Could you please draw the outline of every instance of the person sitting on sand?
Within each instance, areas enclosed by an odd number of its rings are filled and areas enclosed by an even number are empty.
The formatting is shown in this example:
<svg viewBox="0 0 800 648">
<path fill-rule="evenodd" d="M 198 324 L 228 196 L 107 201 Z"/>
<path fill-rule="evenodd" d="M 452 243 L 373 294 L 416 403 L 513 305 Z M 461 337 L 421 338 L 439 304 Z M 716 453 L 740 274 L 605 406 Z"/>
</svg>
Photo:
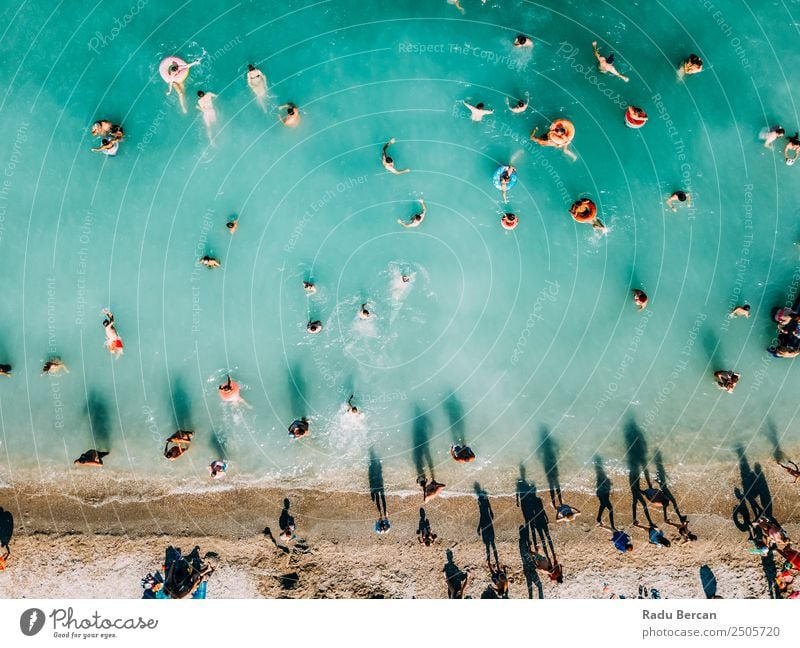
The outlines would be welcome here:
<svg viewBox="0 0 800 648">
<path fill-rule="evenodd" d="M 634 303 L 640 311 L 646 307 L 648 302 L 648 298 L 645 292 L 639 289 L 635 289 L 632 291 L 633 295 L 633 299 Z"/>
<path fill-rule="evenodd" d="M 90 449 L 85 452 L 77 459 L 73 463 L 77 465 L 96 466 L 98 467 L 103 465 L 102 458 L 111 453 L 95 450 L 97 449 Z"/>
<path fill-rule="evenodd" d="M 533 546 L 529 540 L 527 543 L 528 552 L 532 558 L 536 570 L 546 573 L 551 581 L 559 583 L 563 583 L 563 569 L 561 565 L 558 561 L 556 553 L 554 551 L 552 562 L 548 556 L 538 553 L 538 548 Z"/>
<path fill-rule="evenodd" d="M 496 570 L 492 565 L 490 560 L 488 566 L 492 583 L 490 587 L 498 598 L 507 599 L 509 598 L 508 587 L 509 589 L 509 583 L 507 575 L 507 568 L 504 564 L 502 566 L 498 564 Z"/>
<path fill-rule="evenodd" d="M 685 192 L 679 190 L 672 193 L 668 199 L 666 199 L 666 204 L 670 207 L 673 212 L 677 212 L 677 209 L 674 204 L 676 202 L 686 202 L 688 207 L 691 207 L 692 202 L 691 195 Z"/>
<path fill-rule="evenodd" d="M 320 333 L 323 329 L 323 323 L 319 320 L 316 320 L 307 322 L 307 332 L 311 334 L 316 334 Z"/>
<path fill-rule="evenodd" d="M 527 108 L 529 104 L 529 95 L 526 91 L 525 95 L 525 99 L 519 99 L 512 105 L 509 101 L 507 96 L 506 99 L 506 104 L 510 111 L 515 114 L 519 114 L 524 112 Z"/>
<path fill-rule="evenodd" d="M 375 532 L 380 535 L 383 535 L 389 532 L 391 528 L 390 522 L 388 518 L 384 516 L 379 518 L 375 523 L 374 528 Z"/>
<path fill-rule="evenodd" d="M 211 269 L 222 267 L 221 266 L 220 262 L 216 259 L 208 255 L 207 255 L 198 260 L 200 263 Z"/>
<path fill-rule="evenodd" d="M 514 48 L 533 48 L 533 42 L 530 38 L 522 34 L 520 34 L 515 37 L 513 44 Z"/>
<path fill-rule="evenodd" d="M 426 213 L 426 207 L 425 203 L 423 199 L 419 199 L 421 207 L 421 211 L 418 213 L 413 215 L 407 223 L 399 219 L 396 221 L 405 228 L 414 228 L 419 226 L 423 221 L 425 217 Z"/>
<path fill-rule="evenodd" d="M 472 105 L 466 101 L 462 101 L 462 104 L 469 109 L 472 122 L 478 122 L 482 121 L 483 117 L 489 115 L 493 114 L 493 110 L 485 108 L 483 102 Z"/>
<path fill-rule="evenodd" d="M 640 524 L 638 521 L 634 521 L 634 526 L 644 529 L 648 532 L 649 539 L 649 543 L 661 548 L 661 546 L 668 547 L 672 544 L 664 535 L 664 532 L 652 523 L 647 526 Z"/>
<path fill-rule="evenodd" d="M 469 580 L 470 575 L 468 570 L 461 571 L 454 562 L 452 550 L 448 548 L 446 551 L 447 561 L 442 571 L 444 572 L 448 590 L 448 599 L 463 599 Z"/>
<path fill-rule="evenodd" d="M 714 372 L 715 379 L 719 387 L 729 393 L 733 393 L 734 390 L 740 378 L 740 374 L 735 372 L 724 370 Z"/>
<path fill-rule="evenodd" d="M 417 481 L 418 485 L 423 489 L 423 503 L 425 503 L 439 495 L 446 485 L 445 484 L 436 482 L 434 478 L 431 478 L 430 483 L 425 476 L 420 476 Z"/>
<path fill-rule="evenodd" d="M 703 62 L 701 58 L 695 54 L 691 53 L 685 60 L 680 68 L 679 73 L 681 76 L 686 75 L 690 75 L 700 73 L 703 69 Z"/>
<path fill-rule="evenodd" d="M 42 375 L 48 374 L 53 375 L 57 374 L 62 371 L 69 374 L 69 370 L 64 362 L 58 357 L 54 357 L 49 359 L 43 364 Z"/>
<path fill-rule="evenodd" d="M 417 533 L 418 542 L 427 547 L 432 546 L 436 540 L 438 536 L 432 532 L 430 522 L 427 517 L 424 508 L 420 508 L 419 514 L 420 516 Z"/>
<path fill-rule="evenodd" d="M 293 439 L 301 438 L 309 434 L 310 430 L 310 426 L 306 417 L 301 417 L 303 418 L 294 420 L 288 429 L 289 436 Z"/>
<path fill-rule="evenodd" d="M 786 471 L 793 477 L 793 484 L 797 482 L 800 477 L 800 468 L 796 463 L 792 461 L 787 459 L 787 465 L 785 465 L 778 460 L 776 460 L 777 465 L 778 465 Z"/>
<path fill-rule="evenodd" d="M 601 73 L 609 73 L 619 78 L 625 82 L 629 82 L 629 78 L 618 72 L 613 64 L 614 62 L 614 54 L 612 53 L 605 57 L 600 54 L 597 45 L 597 41 L 593 41 L 592 45 L 598 64 L 598 68 Z"/>
<path fill-rule="evenodd" d="M 794 135 L 790 136 L 784 149 L 784 154 L 786 165 L 793 165 L 800 155 L 800 135 L 796 132 Z"/>
<path fill-rule="evenodd" d="M 785 135 L 785 131 L 783 127 L 779 126 L 775 126 L 766 130 L 766 131 L 761 137 L 764 141 L 764 147 L 772 149 L 772 145 L 776 140 Z"/>
<path fill-rule="evenodd" d="M 678 530 L 679 535 L 678 537 L 683 545 L 697 540 L 697 536 L 689 531 L 689 520 L 687 516 L 681 516 L 678 523 L 667 520 L 666 523 L 674 527 Z"/>
<path fill-rule="evenodd" d="M 729 315 L 729 318 L 733 318 L 740 317 L 749 318 L 750 311 L 750 307 L 748 304 L 744 304 L 744 305 L 733 308 Z"/>
<path fill-rule="evenodd" d="M 387 153 L 388 147 L 392 145 L 396 142 L 395 138 L 391 138 L 383 147 L 382 158 L 382 164 L 386 170 L 396 175 L 404 174 L 410 171 L 410 168 L 400 170 L 396 169 L 394 161 Z"/>
<path fill-rule="evenodd" d="M 475 460 L 476 457 L 473 451 L 466 445 L 463 446 L 452 443 L 450 452 L 453 459 L 458 463 L 469 463 Z"/>
<path fill-rule="evenodd" d="M 114 317 L 110 310 L 104 308 L 102 312 L 105 316 L 103 322 L 106 338 L 106 347 L 113 355 L 118 356 L 123 353 L 123 343 L 115 327 Z"/>
<path fill-rule="evenodd" d="M 293 128 L 298 126 L 300 122 L 300 114 L 296 105 L 290 102 L 282 105 L 278 107 L 278 110 L 286 109 L 286 116 L 279 116 L 280 121 L 287 127 Z"/>
<path fill-rule="evenodd" d="M 12 377 L 12 365 L 8 364 L 0 364 L 0 376 Z"/>
<path fill-rule="evenodd" d="M 787 544 L 789 541 L 788 535 L 784 529 L 775 521 L 762 514 L 753 524 L 753 527 L 759 529 L 765 537 L 769 539 L 772 544 L 777 545 Z"/>
<path fill-rule="evenodd" d="M 303 280 L 303 285 L 305 293 L 309 296 L 315 294 L 317 291 L 315 284 L 312 282 Z"/>
<path fill-rule="evenodd" d="M 623 531 L 600 523 L 597 526 L 606 530 L 611 534 L 611 541 L 616 549 L 622 553 L 633 552 L 633 547 L 630 536 Z"/>
<path fill-rule="evenodd" d="M 192 439 L 193 433 L 192 431 L 184 431 L 180 430 L 166 440 L 164 451 L 164 457 L 172 461 L 177 459 L 187 451 Z M 174 444 L 171 448 L 170 444 Z"/>
<path fill-rule="evenodd" d="M 576 508 L 564 503 L 559 492 L 558 497 L 559 504 L 556 506 L 555 499 L 551 499 L 551 503 L 556 512 L 556 522 L 571 522 L 582 512 Z"/>
</svg>

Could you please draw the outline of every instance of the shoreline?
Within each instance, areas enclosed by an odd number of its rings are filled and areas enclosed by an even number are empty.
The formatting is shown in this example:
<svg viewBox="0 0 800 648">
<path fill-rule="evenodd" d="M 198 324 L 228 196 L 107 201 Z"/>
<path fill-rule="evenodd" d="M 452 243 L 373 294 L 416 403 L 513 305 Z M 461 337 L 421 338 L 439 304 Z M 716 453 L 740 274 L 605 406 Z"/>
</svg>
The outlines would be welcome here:
<svg viewBox="0 0 800 648">
<path fill-rule="evenodd" d="M 429 501 L 424 507 L 439 541 L 431 548 L 420 546 L 415 535 L 422 500 L 419 490 L 408 495 L 386 494 L 392 532 L 382 537 L 372 531 L 377 512 L 367 492 L 335 492 L 267 487 L 240 487 L 234 482 L 198 493 L 175 493 L 137 502 L 135 484 L 95 475 L 77 486 L 58 489 L 56 484 L 19 483 L 0 489 L 0 505 L 13 514 L 15 526 L 8 569 L 0 575 L 0 598 L 32 597 L 125 598 L 141 596 L 139 579 L 159 566 L 168 543 L 189 551 L 195 545 L 219 555 L 219 568 L 209 583 L 209 598 L 298 597 L 362 597 L 443 598 L 448 594 L 442 573 L 445 549 L 453 549 L 456 564 L 473 574 L 466 594 L 478 598 L 489 582 L 484 546 L 476 532 L 478 513 L 475 494 L 459 493 Z M 618 487 L 612 493 L 616 525 L 632 535 L 635 551 L 624 555 L 613 549 L 608 532 L 595 527 L 596 497 L 581 490 L 563 490 L 564 501 L 583 511 L 573 523 L 555 523 L 547 489 L 537 491 L 548 512 L 552 539 L 565 571 L 564 584 L 541 583 L 544 598 L 600 598 L 606 581 L 611 592 L 635 598 L 639 584 L 658 589 L 662 597 L 703 597 L 698 568 L 707 563 L 716 575 L 723 598 L 768 597 L 767 583 L 759 557 L 747 554 L 747 537 L 732 523 L 733 488 L 739 484 L 738 466 L 732 466 L 730 473 L 713 475 L 700 484 L 677 478 L 670 484 L 699 541 L 662 549 L 648 544 L 646 532 L 631 526 L 630 494 Z M 512 598 L 529 596 L 520 552 L 519 527 L 524 519 L 512 496 L 489 494 L 500 560 L 509 568 Z M 774 502 L 775 516 L 791 535 L 800 531 L 800 516 L 789 504 L 797 492 L 780 468 L 764 467 Z M 276 536 L 284 496 L 289 498 L 299 537 L 309 550 L 286 556 L 267 541 L 261 532 L 268 525 Z M 111 500 L 97 499 L 97 489 L 113 485 L 119 490 Z M 296 574 L 297 582 L 287 589 L 284 574 Z M 664 521 L 660 510 L 650 511 L 656 525 Z M 674 529 L 662 525 L 669 539 Z M 86 577 L 93 583 L 89 591 L 85 586 Z M 533 598 L 540 596 L 534 582 Z"/>
</svg>

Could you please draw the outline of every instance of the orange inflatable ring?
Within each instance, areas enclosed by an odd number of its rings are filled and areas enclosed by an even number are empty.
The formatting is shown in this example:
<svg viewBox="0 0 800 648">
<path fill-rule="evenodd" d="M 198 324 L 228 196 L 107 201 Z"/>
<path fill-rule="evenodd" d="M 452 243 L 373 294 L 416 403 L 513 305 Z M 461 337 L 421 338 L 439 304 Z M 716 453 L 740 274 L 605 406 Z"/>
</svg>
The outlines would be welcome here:
<svg viewBox="0 0 800 648">
<path fill-rule="evenodd" d="M 633 106 L 629 106 L 626 111 L 625 116 L 626 125 L 631 128 L 637 129 L 642 127 L 648 121 L 648 117 L 645 111 Z"/>
<path fill-rule="evenodd" d="M 560 119 L 553 122 L 550 126 L 548 137 L 557 147 L 565 147 L 569 145 L 573 139 L 575 134 L 575 128 L 572 122 L 564 119 Z"/>
<path fill-rule="evenodd" d="M 519 222 L 518 218 L 515 214 L 507 213 L 502 216 L 501 220 L 501 224 L 504 229 L 508 230 L 512 230 L 516 228 Z"/>
<path fill-rule="evenodd" d="M 583 198 L 574 202 L 570 209 L 570 212 L 574 220 L 583 223 L 595 221 L 597 214 L 597 208 L 594 202 L 587 198 Z"/>
<path fill-rule="evenodd" d="M 239 400 L 240 396 L 238 383 L 230 380 L 230 389 L 219 389 L 219 393 L 222 400 L 226 402 L 235 402 Z"/>
</svg>

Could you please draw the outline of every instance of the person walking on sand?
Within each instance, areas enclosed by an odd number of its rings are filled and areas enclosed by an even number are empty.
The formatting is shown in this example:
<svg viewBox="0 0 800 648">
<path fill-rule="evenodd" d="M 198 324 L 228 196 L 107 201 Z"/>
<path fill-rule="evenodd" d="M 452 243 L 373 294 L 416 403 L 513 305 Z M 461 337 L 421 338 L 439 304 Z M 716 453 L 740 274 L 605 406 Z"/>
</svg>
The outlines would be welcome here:
<svg viewBox="0 0 800 648">
<path fill-rule="evenodd" d="M 471 120 L 475 122 L 481 122 L 484 116 L 493 114 L 493 110 L 485 108 L 485 105 L 481 102 L 473 105 L 463 99 L 462 104 L 469 109 Z"/>
<path fill-rule="evenodd" d="M 103 457 L 107 456 L 110 452 L 105 452 L 94 449 L 90 449 L 80 455 L 81 456 L 72 463 L 79 465 L 94 466 L 98 467 L 103 465 Z"/>
<path fill-rule="evenodd" d="M 697 536 L 689 530 L 689 520 L 687 516 L 680 516 L 677 523 L 666 519 L 666 523 L 676 528 L 679 534 L 678 538 L 681 542 L 682 545 L 697 540 Z"/>
<path fill-rule="evenodd" d="M 597 45 L 597 41 L 593 41 L 592 45 L 598 64 L 598 68 L 601 73 L 609 73 L 625 82 L 629 82 L 629 78 L 618 72 L 613 64 L 614 62 L 614 54 L 612 53 L 605 57 L 600 54 Z"/>
<path fill-rule="evenodd" d="M 248 64 L 248 70 L 246 74 L 247 83 L 262 109 L 266 112 L 267 84 L 267 80 L 264 74 L 257 68 L 251 64 Z"/>
<path fill-rule="evenodd" d="M 664 532 L 655 525 L 651 523 L 647 526 L 635 521 L 633 525 L 648 532 L 649 543 L 661 547 L 661 546 L 668 547 L 672 544 L 664 535 Z"/>
<path fill-rule="evenodd" d="M 164 456 L 169 460 L 174 461 L 184 454 L 188 449 L 191 443 L 193 432 L 180 430 L 167 439 L 164 450 Z M 172 448 L 169 444 L 173 444 Z"/>
<path fill-rule="evenodd" d="M 300 115 L 298 107 L 294 103 L 289 102 L 278 107 L 278 110 L 286 109 L 286 116 L 279 115 L 279 118 L 283 125 L 287 127 L 293 128 L 298 126 L 300 122 Z"/>
<path fill-rule="evenodd" d="M 397 175 L 403 174 L 409 172 L 410 168 L 400 170 L 396 169 L 394 161 L 387 153 L 388 148 L 396 142 L 396 138 L 392 138 L 383 146 L 382 157 L 382 163 L 385 169 L 391 173 Z"/>
<path fill-rule="evenodd" d="M 415 214 L 410 218 L 408 222 L 405 222 L 399 219 L 396 221 L 405 228 L 414 228 L 419 226 L 423 221 L 425 217 L 426 213 L 426 207 L 425 203 L 423 199 L 419 199 L 421 207 L 421 211 Z"/>
<path fill-rule="evenodd" d="M 218 96 L 218 95 L 200 90 L 196 93 L 198 97 L 197 108 L 202 114 L 209 142 L 213 144 L 213 126 L 217 120 L 217 114 L 212 100 Z"/>
</svg>

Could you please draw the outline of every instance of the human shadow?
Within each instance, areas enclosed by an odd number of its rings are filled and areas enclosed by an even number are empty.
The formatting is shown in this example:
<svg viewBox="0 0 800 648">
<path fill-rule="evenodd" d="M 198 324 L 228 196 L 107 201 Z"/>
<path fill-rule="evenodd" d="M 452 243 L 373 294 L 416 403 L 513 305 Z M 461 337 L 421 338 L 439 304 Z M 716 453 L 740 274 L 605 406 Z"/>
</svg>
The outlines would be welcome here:
<svg viewBox="0 0 800 648">
<path fill-rule="evenodd" d="M 384 484 L 381 461 L 375 452 L 373 448 L 369 448 L 369 453 L 368 476 L 371 500 L 375 503 L 380 519 L 387 518 L 387 511 Z"/>
<path fill-rule="evenodd" d="M 551 502 L 554 509 L 557 509 L 556 498 L 558 501 L 558 505 L 563 505 L 560 483 L 558 464 L 558 447 L 550 431 L 545 427 L 541 427 L 540 432 L 538 453 L 547 479 Z"/>
<path fill-rule="evenodd" d="M 0 507 L 0 546 L 8 551 L 14 528 L 14 524 L 13 515 L 8 511 Z"/>
<path fill-rule="evenodd" d="M 499 557 L 495 541 L 495 532 L 493 524 L 493 520 L 494 516 L 488 494 L 482 488 L 478 482 L 474 482 L 474 489 L 477 499 L 479 514 L 479 520 L 477 529 L 477 533 L 481 538 L 485 546 L 487 563 L 491 564 L 491 556 L 494 556 L 496 564 L 499 565 Z"/>
<path fill-rule="evenodd" d="M 209 443 L 214 457 L 221 460 L 229 458 L 225 441 L 216 430 L 213 430 L 209 436 Z"/>
<path fill-rule="evenodd" d="M 536 494 L 536 485 L 532 482 L 528 482 L 526 478 L 526 471 L 524 465 L 520 463 L 519 470 L 519 476 L 516 486 L 515 500 L 516 506 L 520 508 L 523 518 L 524 523 L 522 528 L 528 540 L 533 532 L 533 525 L 536 513 L 537 506 L 534 500 L 539 499 Z"/>
<path fill-rule="evenodd" d="M 529 600 L 533 598 L 533 587 L 536 586 L 538 596 L 539 600 L 544 598 L 542 582 L 538 574 L 535 563 L 530 552 L 530 543 L 527 525 L 521 525 L 519 528 L 519 549 L 523 572 L 526 582 Z"/>
<path fill-rule="evenodd" d="M 779 433 L 772 419 L 768 418 L 765 426 L 763 429 L 763 433 L 770 445 L 772 456 L 775 461 L 780 463 L 787 458 L 780 445 Z"/>
<path fill-rule="evenodd" d="M 289 513 L 290 501 L 288 498 L 284 498 L 283 503 L 283 507 L 279 519 L 279 526 L 282 531 L 285 532 L 290 528 L 294 532 L 295 524 L 293 516 Z"/>
<path fill-rule="evenodd" d="M 608 510 L 609 524 L 612 529 L 615 529 L 613 506 L 610 497 L 612 487 L 612 483 L 604 469 L 603 460 L 599 454 L 594 454 L 593 461 L 596 478 L 596 494 L 599 504 L 599 508 L 596 518 L 597 524 L 602 524 L 602 517 L 604 512 Z"/>
<path fill-rule="evenodd" d="M 626 423 L 624 429 L 625 449 L 626 447 L 625 457 L 628 469 L 629 483 L 632 501 L 632 521 L 638 521 L 638 507 L 641 505 L 649 525 L 654 526 L 647 507 L 647 501 L 641 488 L 640 479 L 643 472 L 649 484 L 649 475 L 647 471 L 647 444 L 642 431 L 632 417 Z"/>
<path fill-rule="evenodd" d="M 417 478 L 418 482 L 423 479 L 427 480 L 426 469 L 430 471 L 430 476 L 431 480 L 435 479 L 433 458 L 430 449 L 430 422 L 428 416 L 422 412 L 420 408 L 416 406 L 412 428 L 412 456 L 417 474 Z"/>
<path fill-rule="evenodd" d="M 171 400 L 176 430 L 194 430 L 191 413 L 192 407 L 191 399 L 184 386 L 183 379 L 179 376 L 174 380 L 171 392 Z"/>
<path fill-rule="evenodd" d="M 760 463 L 756 462 L 751 469 L 743 447 L 737 445 L 736 450 L 738 458 L 740 475 L 744 497 L 751 507 L 753 513 L 756 518 L 763 514 L 770 519 L 774 519 L 771 493 Z"/>
<path fill-rule="evenodd" d="M 299 363 L 294 363 L 288 368 L 287 377 L 287 387 L 292 416 L 299 418 L 307 414 L 307 385 L 303 371 Z"/>
<path fill-rule="evenodd" d="M 679 520 L 682 521 L 683 517 L 680 512 L 676 499 L 668 486 L 668 477 L 663 462 L 663 458 L 660 449 L 654 453 L 653 461 L 656 469 L 656 479 L 664 499 L 663 510 L 664 521 L 668 521 L 668 505 L 672 505 Z M 651 487 L 649 480 L 648 487 Z"/>
<path fill-rule="evenodd" d="M 89 420 L 91 433 L 93 438 L 94 448 L 103 451 L 111 451 L 111 423 L 105 398 L 96 391 L 93 390 L 88 393 L 86 412 Z"/>
<path fill-rule="evenodd" d="M 700 331 L 701 344 L 709 362 L 712 366 L 712 371 L 727 369 L 723 364 L 724 360 L 722 352 L 721 343 L 719 337 L 713 329 L 708 324 Z"/>
<path fill-rule="evenodd" d="M 451 549 L 446 549 L 446 562 L 443 568 L 448 588 L 448 599 L 460 599 L 464 598 L 464 594 L 468 580 L 468 573 L 461 570 L 454 561 L 454 556 Z"/>
<path fill-rule="evenodd" d="M 707 599 L 722 598 L 717 595 L 717 582 L 716 577 L 710 567 L 706 563 L 699 568 L 699 573 L 702 589 Z"/>
<path fill-rule="evenodd" d="M 465 431 L 465 415 L 463 407 L 460 401 L 453 391 L 444 402 L 444 407 L 449 420 L 451 437 L 453 444 L 462 445 L 466 444 Z"/>
</svg>

